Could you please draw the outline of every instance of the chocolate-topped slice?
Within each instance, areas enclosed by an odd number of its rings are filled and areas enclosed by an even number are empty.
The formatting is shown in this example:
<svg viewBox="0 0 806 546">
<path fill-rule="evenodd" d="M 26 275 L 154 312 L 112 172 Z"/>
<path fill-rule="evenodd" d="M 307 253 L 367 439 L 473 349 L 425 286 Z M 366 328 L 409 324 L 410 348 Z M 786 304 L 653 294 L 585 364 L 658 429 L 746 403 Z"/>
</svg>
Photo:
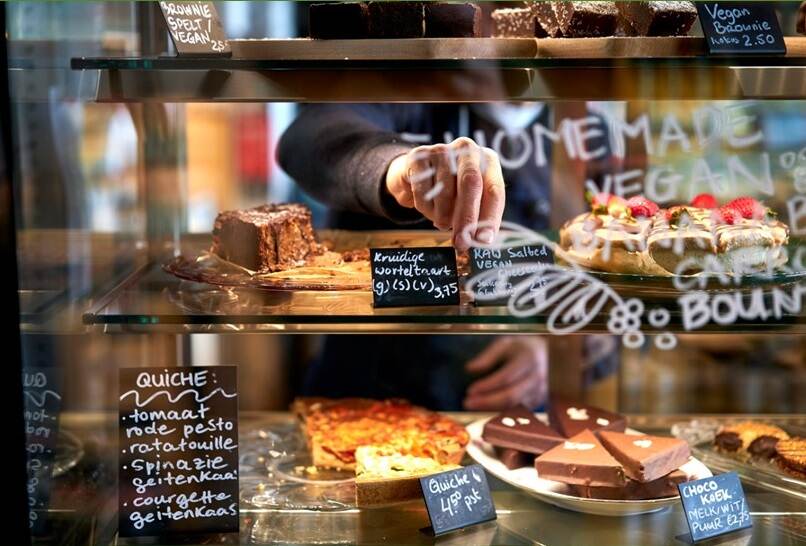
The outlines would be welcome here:
<svg viewBox="0 0 806 546">
<path fill-rule="evenodd" d="M 675 36 L 687 34 L 698 16 L 694 3 L 689 1 L 652 1 L 648 2 L 632 1 L 624 1 L 615 3 L 621 16 L 639 36 Z"/>
<path fill-rule="evenodd" d="M 688 445 L 685 441 L 674 438 L 645 435 L 634 435 L 608 431 L 600 431 L 598 435 L 603 445 L 624 467 L 625 474 L 631 479 L 644 483 L 661 478 L 686 463 L 690 455 L 690 450 Z"/>
<path fill-rule="evenodd" d="M 605 449 L 592 432 L 586 430 L 565 441 L 535 459 L 535 465 L 539 478 L 577 485 L 613 487 L 625 487 L 627 483 L 624 470 L 619 462 Z"/>
<path fill-rule="evenodd" d="M 610 430 L 622 432 L 626 429 L 626 417 L 600 408 L 578 403 L 573 403 L 563 398 L 551 398 L 548 412 L 550 425 L 564 436 L 569 438 L 578 434 L 584 430 Z"/>
<path fill-rule="evenodd" d="M 535 415 L 524 406 L 520 405 L 504 412 L 489 420 L 484 426 L 482 437 L 485 441 L 497 447 L 508 448 L 527 453 L 540 454 L 562 442 L 564 438 L 554 430 L 537 419 Z"/>
<path fill-rule="evenodd" d="M 535 454 L 520 451 L 508 448 L 495 447 L 495 452 L 499 459 L 508 469 L 513 470 L 519 468 L 531 466 L 534 462 Z"/>
</svg>

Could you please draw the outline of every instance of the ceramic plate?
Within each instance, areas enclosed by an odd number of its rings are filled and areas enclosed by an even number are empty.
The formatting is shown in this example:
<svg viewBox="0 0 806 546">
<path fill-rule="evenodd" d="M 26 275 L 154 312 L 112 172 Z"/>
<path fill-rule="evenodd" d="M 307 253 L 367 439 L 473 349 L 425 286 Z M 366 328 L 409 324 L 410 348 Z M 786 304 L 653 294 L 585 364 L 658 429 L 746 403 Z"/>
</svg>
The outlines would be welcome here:
<svg viewBox="0 0 806 546">
<path fill-rule="evenodd" d="M 468 454 L 491 474 L 501 480 L 555 506 L 584 513 L 607 516 L 626 516 L 653 512 L 680 503 L 678 496 L 645 500 L 610 500 L 581 498 L 570 494 L 569 487 L 562 483 L 539 478 L 535 467 L 527 467 L 511 470 L 498 460 L 491 445 L 483 441 L 481 437 L 484 425 L 488 419 L 483 419 L 466 426 L 470 437 L 470 442 L 467 449 Z M 692 457 L 681 469 L 694 479 L 700 479 L 712 476 L 710 470 L 698 460 Z M 637 430 L 627 429 L 628 434 L 641 434 Z M 537 414 L 539 420 L 546 422 L 545 415 Z"/>
</svg>

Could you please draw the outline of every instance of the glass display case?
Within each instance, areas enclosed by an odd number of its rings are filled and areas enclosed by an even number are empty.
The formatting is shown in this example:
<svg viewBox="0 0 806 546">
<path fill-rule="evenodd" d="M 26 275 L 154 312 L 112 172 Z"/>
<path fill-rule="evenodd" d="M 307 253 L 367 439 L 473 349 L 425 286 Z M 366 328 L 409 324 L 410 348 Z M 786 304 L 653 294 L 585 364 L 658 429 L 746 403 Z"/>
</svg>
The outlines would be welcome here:
<svg viewBox="0 0 806 546">
<path fill-rule="evenodd" d="M 691 516 L 670 485 L 735 472 L 743 489 L 753 527 L 724 535 L 738 544 L 806 544 L 806 40 L 801 2 L 223 2 L 15 2 L 0 6 L 4 31 L 3 209 L 9 280 L 4 284 L 13 328 L 10 449 L 16 457 L 13 501 L 21 543 L 62 545 L 197 544 L 668 544 L 691 542 Z M 440 535 L 417 480 L 477 464 L 485 470 L 496 519 Z M 650 435 L 634 442 L 672 442 L 684 457 L 657 475 L 634 475 L 631 458 L 612 446 L 606 432 Z M 540 458 L 553 449 L 602 450 L 619 479 L 547 477 Z M 486 424 L 524 425 L 509 413 L 522 406 L 546 428 L 513 445 L 497 443 Z M 461 446 L 450 458 L 443 452 L 451 441 Z M 732 52 L 717 50 L 735 38 Z"/>
</svg>

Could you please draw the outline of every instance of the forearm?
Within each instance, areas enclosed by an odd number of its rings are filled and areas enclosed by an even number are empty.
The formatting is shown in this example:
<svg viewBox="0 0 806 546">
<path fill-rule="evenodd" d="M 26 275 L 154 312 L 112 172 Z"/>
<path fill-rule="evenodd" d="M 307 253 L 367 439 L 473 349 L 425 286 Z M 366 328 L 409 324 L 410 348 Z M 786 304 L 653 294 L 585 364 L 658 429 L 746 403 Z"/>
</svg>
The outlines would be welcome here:
<svg viewBox="0 0 806 546">
<path fill-rule="evenodd" d="M 420 220 L 422 216 L 412 209 L 403 208 L 386 192 L 385 181 L 387 169 L 395 158 L 409 151 L 413 146 L 402 141 L 399 135 L 376 123 L 347 106 L 329 105 L 307 106 L 281 138 L 278 149 L 278 159 L 282 167 L 311 196 L 334 209 L 357 212 L 379 216 L 402 223 Z"/>
</svg>

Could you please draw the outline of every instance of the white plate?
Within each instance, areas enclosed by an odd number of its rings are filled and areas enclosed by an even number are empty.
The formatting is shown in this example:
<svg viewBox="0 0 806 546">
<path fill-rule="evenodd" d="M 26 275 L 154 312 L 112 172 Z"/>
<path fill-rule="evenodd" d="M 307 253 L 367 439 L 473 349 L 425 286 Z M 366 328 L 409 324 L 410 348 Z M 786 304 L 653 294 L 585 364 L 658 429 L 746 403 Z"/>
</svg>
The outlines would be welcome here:
<svg viewBox="0 0 806 546">
<path fill-rule="evenodd" d="M 657 511 L 680 502 L 678 496 L 645 500 L 613 500 L 580 498 L 571 494 L 568 486 L 562 483 L 539 478 L 536 470 L 533 466 L 510 470 L 496 457 L 492 446 L 484 441 L 481 437 L 484 425 L 488 418 L 473 422 L 466 427 L 471 439 L 466 452 L 490 473 L 499 479 L 540 499 L 556 506 L 579 512 L 607 516 L 627 516 Z M 710 470 L 698 460 L 692 457 L 680 469 L 695 480 L 713 476 Z M 627 429 L 627 434 L 641 434 L 637 430 Z M 535 414 L 541 421 L 546 422 L 545 415 Z"/>
</svg>

